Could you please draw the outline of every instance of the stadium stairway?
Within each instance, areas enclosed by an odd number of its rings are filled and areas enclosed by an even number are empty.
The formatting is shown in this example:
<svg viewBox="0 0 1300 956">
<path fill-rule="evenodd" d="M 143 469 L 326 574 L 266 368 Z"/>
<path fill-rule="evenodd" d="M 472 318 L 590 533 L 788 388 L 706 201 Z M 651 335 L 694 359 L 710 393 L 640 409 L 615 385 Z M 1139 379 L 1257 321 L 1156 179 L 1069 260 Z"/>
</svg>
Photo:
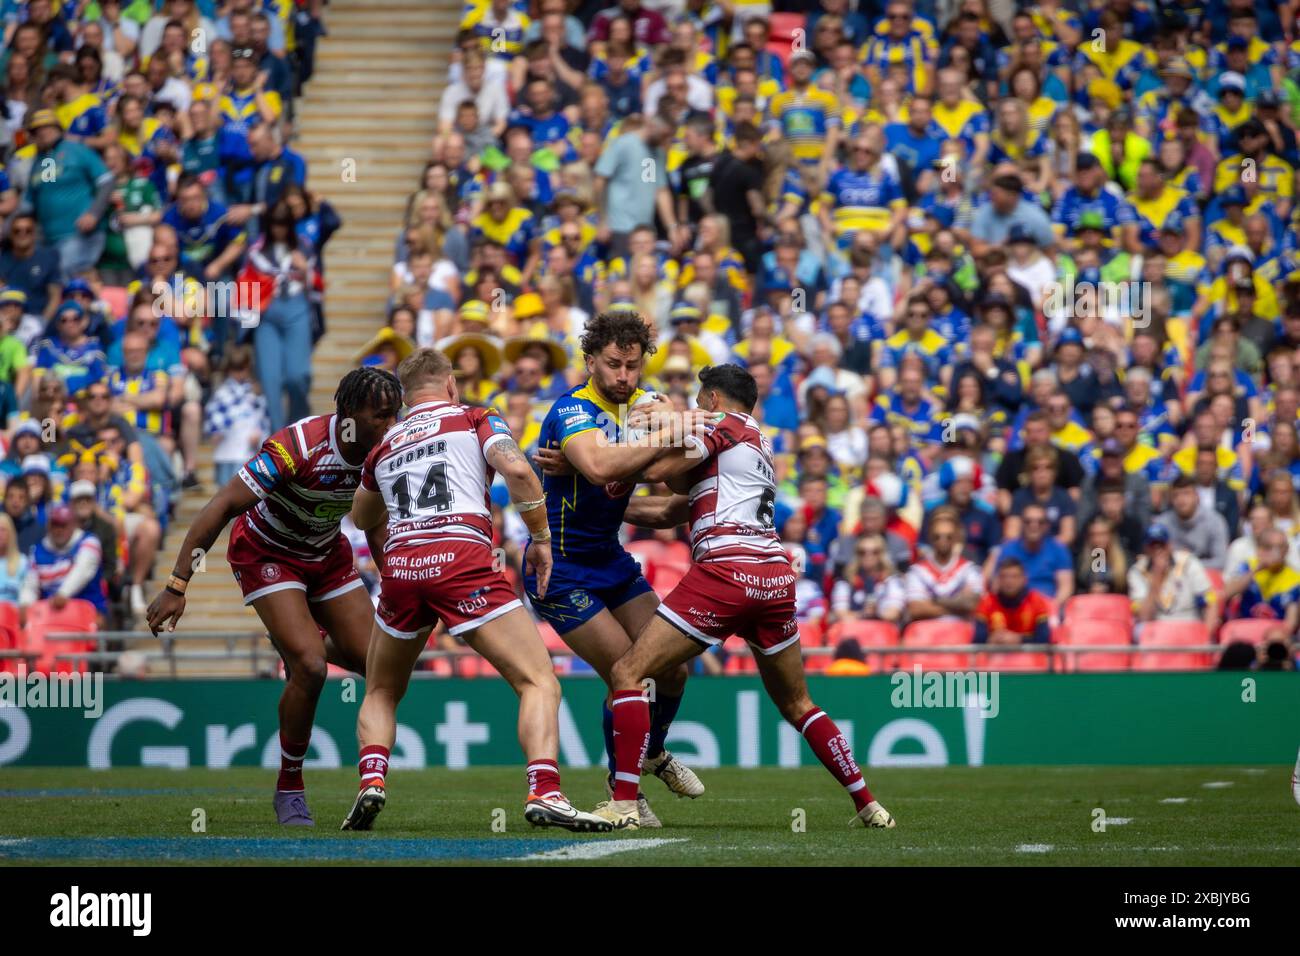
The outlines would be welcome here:
<svg viewBox="0 0 1300 956">
<path fill-rule="evenodd" d="M 298 111 L 298 136 L 293 146 L 308 162 L 310 189 L 333 203 L 344 223 L 325 251 L 327 333 L 317 348 L 313 364 L 313 408 L 319 412 L 329 411 L 336 382 L 354 365 L 358 351 L 384 323 L 394 248 L 408 196 L 414 191 L 430 152 L 445 73 L 461 15 L 459 0 L 332 0 L 325 16 L 330 35 L 318 44 L 316 70 Z M 345 181 L 345 173 L 355 168 L 355 181 Z"/>
<path fill-rule="evenodd" d="M 344 222 L 325 252 L 327 332 L 314 354 L 312 405 L 316 412 L 329 411 L 336 382 L 354 365 L 358 351 L 384 323 L 393 251 L 408 195 L 413 192 L 428 156 L 436 125 L 439 99 L 461 12 L 458 0 L 331 0 L 324 17 L 330 34 L 318 43 L 315 73 L 297 104 L 296 135 L 290 146 L 305 157 L 309 172 L 308 188 L 334 205 Z M 248 632 L 261 629 L 255 614 L 243 605 L 224 558 L 228 534 L 223 534 L 207 557 L 206 572 L 195 574 L 188 593 L 188 609 L 181 629 Z M 204 447 L 200 470 L 204 489 L 184 496 L 161 552 L 158 574 L 165 575 L 189 525 L 212 492 L 210 448 Z M 191 660 L 178 669 L 183 675 L 249 674 L 249 663 L 236 656 L 228 660 Z M 226 646 L 222 642 L 194 641 L 183 644 L 186 649 L 216 651 Z"/>
</svg>

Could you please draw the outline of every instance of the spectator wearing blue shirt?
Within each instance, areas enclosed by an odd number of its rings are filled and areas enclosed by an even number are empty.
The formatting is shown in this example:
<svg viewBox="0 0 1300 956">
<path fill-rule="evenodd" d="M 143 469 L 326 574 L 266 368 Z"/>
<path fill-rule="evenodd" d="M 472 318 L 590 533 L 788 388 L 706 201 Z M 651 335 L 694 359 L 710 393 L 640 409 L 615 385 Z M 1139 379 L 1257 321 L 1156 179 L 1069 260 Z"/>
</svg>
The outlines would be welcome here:
<svg viewBox="0 0 1300 956">
<path fill-rule="evenodd" d="M 884 128 L 888 152 L 911 169 L 914 187 L 922 192 L 926 192 L 927 182 L 922 180 L 923 174 L 932 171 L 940 156 L 941 140 L 930 135 L 929 129 L 932 118 L 932 103 L 928 97 L 916 96 L 909 103 L 907 121 L 887 124 Z"/>
<path fill-rule="evenodd" d="M 176 200 L 164 213 L 162 222 L 175 230 L 180 247 L 180 265 L 186 273 L 212 281 L 232 272 L 246 245 L 246 234 L 242 225 L 232 221 L 242 216 L 209 199 L 207 191 L 198 176 L 185 173 L 177 184 Z"/>
<path fill-rule="evenodd" d="M 563 147 L 570 128 L 569 120 L 556 109 L 556 94 L 551 82 L 541 77 L 533 76 L 525 88 L 525 105 L 512 111 L 507 121 L 507 126 L 522 126 L 528 129 L 535 144 L 541 148 L 555 143 Z"/>
<path fill-rule="evenodd" d="M 37 243 L 37 219 L 32 213 L 21 213 L 12 220 L 5 248 L 0 257 L 0 280 L 7 289 L 17 290 L 25 294 L 24 314 L 39 317 L 41 322 L 52 316 L 54 304 L 59 300 L 61 269 L 58 253 L 51 247 Z"/>
<path fill-rule="evenodd" d="M 766 361 L 751 360 L 748 367 L 758 386 L 758 400 L 762 410 L 761 419 L 767 427 L 783 430 L 795 430 L 801 421 L 793 385 L 784 373 L 779 373 Z"/>
<path fill-rule="evenodd" d="M 257 165 L 253 173 L 252 192 L 253 212 L 260 217 L 277 204 L 291 185 L 304 186 L 306 179 L 306 164 L 301 156 L 284 146 L 281 130 L 278 124 L 262 124 L 250 131 L 248 138 L 248 147 Z M 261 231 L 255 222 L 249 229 L 249 233 L 254 236 Z"/>
<path fill-rule="evenodd" d="M 826 476 L 810 474 L 800 476 L 798 486 L 806 523 L 806 528 L 802 542 L 807 557 L 803 575 L 820 584 L 830 568 L 828 558 L 834 552 L 841 516 L 838 511 L 828 506 L 829 482 Z"/>
<path fill-rule="evenodd" d="M 89 316 L 77 302 L 70 300 L 60 304 L 57 315 L 58 336 L 44 339 L 36 347 L 35 375 L 53 374 L 64 382 L 68 395 L 74 395 L 86 387 L 107 377 L 108 371 L 107 362 L 98 339 L 88 336 L 87 331 Z"/>
<path fill-rule="evenodd" d="M 1113 240 L 1126 251 L 1135 255 L 1141 253 L 1137 216 L 1131 204 L 1122 196 L 1106 189 L 1107 174 L 1097 157 L 1090 153 L 1082 153 L 1077 157 L 1075 184 L 1065 191 L 1055 205 L 1051 218 L 1054 226 L 1066 236 L 1073 238 L 1085 227 L 1097 226 L 1107 238 Z"/>
<path fill-rule="evenodd" d="M 971 251 L 977 257 L 1006 244 L 1013 226 L 1019 226 L 1041 249 L 1048 250 L 1056 245 L 1051 222 L 1041 208 L 1023 196 L 1023 183 L 1016 174 L 1004 174 L 996 177 L 991 183 L 988 202 L 981 205 L 975 210 L 969 232 L 965 230 L 956 230 L 960 237 L 963 233 L 970 238 Z"/>
<path fill-rule="evenodd" d="M 1049 534 L 1051 524 L 1046 509 L 1036 502 L 1030 502 L 1021 510 L 1021 537 L 1006 542 L 993 554 L 991 572 L 1004 557 L 1014 557 L 1022 563 L 1029 580 L 1029 586 L 1053 600 L 1060 606 L 1074 593 L 1074 569 L 1070 551 Z"/>
</svg>

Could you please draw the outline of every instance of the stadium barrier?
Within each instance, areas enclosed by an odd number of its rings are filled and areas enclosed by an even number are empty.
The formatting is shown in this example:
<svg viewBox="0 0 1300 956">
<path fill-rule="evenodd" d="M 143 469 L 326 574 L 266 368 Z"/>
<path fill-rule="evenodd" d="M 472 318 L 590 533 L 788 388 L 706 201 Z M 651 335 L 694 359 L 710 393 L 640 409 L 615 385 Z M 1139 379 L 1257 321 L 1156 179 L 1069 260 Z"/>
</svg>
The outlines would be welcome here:
<svg viewBox="0 0 1300 956">
<path fill-rule="evenodd" d="M 850 738 L 859 760 L 871 766 L 1018 765 L 1290 765 L 1295 755 L 1295 718 L 1300 709 L 1300 682 L 1295 674 L 1262 672 L 1018 674 L 915 671 L 865 677 L 809 677 L 810 694 Z M 166 680 L 146 681 L 104 680 L 101 716 L 92 720 L 76 709 L 0 707 L 0 766 L 179 767 L 279 766 L 277 706 L 282 684 L 268 680 Z M 504 681 L 446 679 L 414 681 L 400 708 L 393 767 L 517 765 L 517 698 Z M 815 760 L 796 731 L 779 718 L 756 677 L 692 677 L 667 745 L 695 766 L 801 766 Z M 356 760 L 355 725 L 365 686 L 358 678 L 329 681 L 319 702 L 308 767 L 349 767 Z M 605 688 L 598 680 L 561 678 L 560 759 L 566 766 L 588 767 L 604 762 L 600 715 Z"/>
<path fill-rule="evenodd" d="M 901 644 L 894 647 L 863 649 L 876 672 L 910 668 L 915 658 L 925 669 L 927 658 L 937 659 L 945 670 L 950 666 L 1060 673 L 1096 669 L 1077 662 L 1090 656 L 1121 656 L 1129 665 L 1102 669 L 1202 670 L 1214 666 L 1223 644 L 1026 644 L 1002 645 L 951 644 L 924 646 Z M 98 644 L 95 651 L 56 652 L 53 659 L 74 665 L 116 665 L 125 653 L 139 654 L 147 664 L 163 663 L 170 677 L 179 677 L 180 665 L 191 662 L 245 662 L 249 668 L 243 676 L 268 675 L 279 666 L 279 657 L 262 632 L 190 631 L 155 637 L 144 631 L 102 631 L 90 637 Z M 477 667 L 469 675 L 460 670 L 417 670 L 417 679 L 453 676 L 489 676 L 496 673 L 489 668 L 477 668 L 482 660 L 469 648 L 425 650 L 419 657 L 420 663 L 472 661 Z M 822 670 L 827 659 L 834 657 L 834 646 L 803 646 L 802 653 L 811 670 Z M 566 647 L 553 645 L 547 648 L 562 675 L 570 673 L 568 666 L 576 656 Z M 85 644 L 88 634 L 68 632 L 46 634 L 46 641 Z M 0 650 L 0 660 L 35 660 L 37 652 Z M 750 647 L 736 640 L 728 648 L 729 655 L 752 658 Z M 197 642 L 224 642 L 225 649 L 184 649 L 182 645 Z M 109 649 L 108 644 L 133 643 L 129 649 Z M 1143 668 L 1144 657 L 1155 666 Z M 235 646 L 248 641 L 246 649 Z"/>
</svg>

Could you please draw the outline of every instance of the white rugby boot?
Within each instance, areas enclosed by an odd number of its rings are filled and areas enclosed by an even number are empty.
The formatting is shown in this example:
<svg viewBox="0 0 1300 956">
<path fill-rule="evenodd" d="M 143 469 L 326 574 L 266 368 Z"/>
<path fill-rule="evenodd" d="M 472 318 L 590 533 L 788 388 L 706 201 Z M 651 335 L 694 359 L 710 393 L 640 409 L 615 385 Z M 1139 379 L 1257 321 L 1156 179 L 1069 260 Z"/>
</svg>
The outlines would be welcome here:
<svg viewBox="0 0 1300 956">
<path fill-rule="evenodd" d="M 872 801 L 850 820 L 850 825 L 855 827 L 860 825 L 869 828 L 892 828 L 896 826 L 896 822 L 893 816 L 877 801 Z"/>
<path fill-rule="evenodd" d="M 642 774 L 652 773 L 664 782 L 669 789 L 678 796 L 693 799 L 702 795 L 705 791 L 705 787 L 696 774 L 669 752 L 665 750 L 658 756 L 654 758 L 647 757 L 643 762 Z"/>
</svg>

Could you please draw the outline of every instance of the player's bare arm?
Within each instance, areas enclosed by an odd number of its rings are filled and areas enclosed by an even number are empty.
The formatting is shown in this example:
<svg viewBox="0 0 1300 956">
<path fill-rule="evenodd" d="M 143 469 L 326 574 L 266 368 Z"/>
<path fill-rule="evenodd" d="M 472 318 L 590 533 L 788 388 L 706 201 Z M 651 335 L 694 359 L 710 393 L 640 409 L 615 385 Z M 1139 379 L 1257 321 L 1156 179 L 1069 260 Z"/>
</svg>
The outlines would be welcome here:
<svg viewBox="0 0 1300 956">
<path fill-rule="evenodd" d="M 377 569 L 382 572 L 384 564 L 383 559 L 384 546 L 387 539 L 387 525 L 388 511 L 382 495 L 362 487 L 356 491 L 350 516 L 354 525 L 365 534 L 370 553 Z"/>
<path fill-rule="evenodd" d="M 645 467 L 667 451 L 688 430 L 694 427 L 700 416 L 695 411 L 683 413 L 680 418 L 669 417 L 657 420 L 655 429 L 642 440 L 634 444 L 610 444 L 602 430 L 594 429 L 573 436 L 565 442 L 562 451 L 570 464 L 592 484 L 601 485 L 611 482 L 631 480 L 641 473 Z"/>
<path fill-rule="evenodd" d="M 172 632 L 185 610 L 185 591 L 195 569 L 195 556 L 206 554 L 226 526 L 234 519 L 256 505 L 259 499 L 237 474 L 203 508 L 193 522 L 181 546 L 172 572 L 164 589 L 149 606 L 146 619 L 152 633 L 156 636 L 162 628 Z"/>
<path fill-rule="evenodd" d="M 525 556 L 525 572 L 536 575 L 538 597 L 545 597 L 553 563 L 550 544 L 550 533 L 545 506 L 545 498 L 540 482 L 524 454 L 513 439 L 506 438 L 493 443 L 486 453 L 486 461 L 505 481 L 513 504 L 528 528 L 532 540 Z"/>
<path fill-rule="evenodd" d="M 385 523 L 388 515 L 387 508 L 381 494 L 363 487 L 358 488 L 354 496 L 351 514 L 351 518 L 358 531 L 368 532 Z"/>
<path fill-rule="evenodd" d="M 625 515 L 625 522 L 638 527 L 660 530 L 675 528 L 689 519 L 689 498 L 686 494 L 632 496 L 630 500 Z"/>
</svg>

